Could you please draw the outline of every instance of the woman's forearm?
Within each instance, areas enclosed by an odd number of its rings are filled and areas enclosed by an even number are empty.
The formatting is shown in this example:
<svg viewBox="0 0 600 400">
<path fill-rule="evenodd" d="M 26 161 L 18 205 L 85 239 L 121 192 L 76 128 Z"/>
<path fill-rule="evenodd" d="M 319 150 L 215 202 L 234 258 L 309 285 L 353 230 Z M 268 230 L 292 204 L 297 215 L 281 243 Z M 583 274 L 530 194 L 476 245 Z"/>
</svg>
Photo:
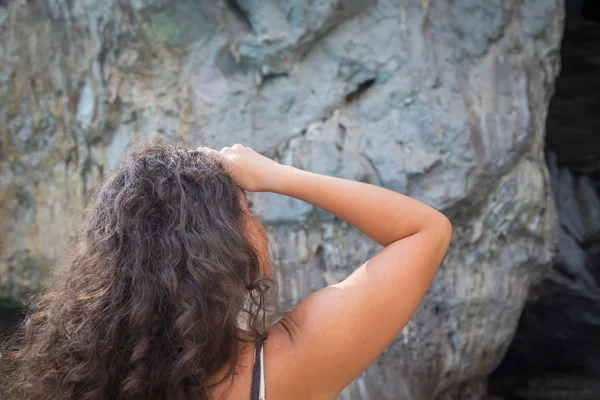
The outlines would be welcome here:
<svg viewBox="0 0 600 400">
<path fill-rule="evenodd" d="M 376 242 L 384 246 L 429 228 L 436 229 L 441 226 L 449 225 L 448 220 L 436 210 L 418 201 L 393 191 L 369 184 L 307 172 L 290 166 L 282 166 L 274 180 L 270 191 L 302 200 L 331 213 L 351 224 Z"/>
</svg>

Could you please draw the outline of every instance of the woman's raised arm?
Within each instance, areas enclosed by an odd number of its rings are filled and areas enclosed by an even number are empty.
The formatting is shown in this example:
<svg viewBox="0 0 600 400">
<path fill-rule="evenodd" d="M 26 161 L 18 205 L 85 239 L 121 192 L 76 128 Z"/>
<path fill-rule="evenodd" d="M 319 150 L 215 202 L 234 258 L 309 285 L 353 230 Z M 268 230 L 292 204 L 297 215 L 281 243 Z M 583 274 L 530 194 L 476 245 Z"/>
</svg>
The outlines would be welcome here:
<svg viewBox="0 0 600 400">
<path fill-rule="evenodd" d="M 282 322 L 271 327 L 274 353 L 268 356 L 279 366 L 276 370 L 270 370 L 273 384 L 285 389 L 289 399 L 333 398 L 372 363 L 401 331 L 414 313 L 425 294 L 448 248 L 451 237 L 451 224 L 445 216 L 427 205 L 396 192 L 369 184 L 321 175 L 278 164 L 241 145 L 221 150 L 227 160 L 234 180 L 248 191 L 270 191 L 302 200 L 327 211 L 348 222 L 372 239 L 385 247 L 381 252 L 360 266 L 347 278 L 338 284 L 319 290 L 298 304 L 282 321 L 294 329 L 283 329 Z M 267 397 L 270 389 L 282 393 L 267 382 Z"/>
</svg>

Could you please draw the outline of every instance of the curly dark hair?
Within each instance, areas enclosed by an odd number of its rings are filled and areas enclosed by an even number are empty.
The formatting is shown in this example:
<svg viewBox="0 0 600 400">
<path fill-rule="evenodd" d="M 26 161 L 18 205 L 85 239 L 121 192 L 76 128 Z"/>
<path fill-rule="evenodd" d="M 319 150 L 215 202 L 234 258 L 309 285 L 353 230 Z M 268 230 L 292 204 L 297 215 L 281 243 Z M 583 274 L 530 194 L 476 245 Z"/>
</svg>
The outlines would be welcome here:
<svg viewBox="0 0 600 400">
<path fill-rule="evenodd" d="M 132 153 L 120 168 L 108 174 L 103 184 L 92 196 L 88 210 L 87 227 L 65 259 L 32 303 L 9 356 L 2 391 L 10 399 L 206 399 L 215 374 L 227 371 L 219 383 L 231 378 L 235 370 L 240 344 L 266 337 L 264 309 L 275 283 L 262 273 L 259 251 L 245 232 L 246 211 L 242 204 L 242 192 L 226 173 L 219 153 L 205 149 L 190 150 L 179 146 L 164 147 L 151 145 Z"/>
</svg>

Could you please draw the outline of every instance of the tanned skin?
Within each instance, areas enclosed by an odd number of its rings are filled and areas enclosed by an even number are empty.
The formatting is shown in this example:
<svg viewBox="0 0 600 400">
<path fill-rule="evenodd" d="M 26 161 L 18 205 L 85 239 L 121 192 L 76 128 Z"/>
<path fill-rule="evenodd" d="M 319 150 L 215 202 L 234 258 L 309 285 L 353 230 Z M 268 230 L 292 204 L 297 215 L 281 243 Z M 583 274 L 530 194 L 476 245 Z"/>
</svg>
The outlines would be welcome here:
<svg viewBox="0 0 600 400">
<path fill-rule="evenodd" d="M 348 277 L 339 283 L 319 290 L 302 301 L 281 321 L 270 327 L 265 345 L 265 364 L 266 398 L 270 400 L 284 399 L 289 400 L 332 400 L 373 362 L 402 330 L 421 302 L 449 246 L 452 230 L 449 220 L 437 210 L 399 193 L 369 184 L 316 174 L 280 164 L 240 144 L 220 150 L 232 179 L 243 189 L 250 192 L 272 192 L 302 200 L 331 213 L 348 222 L 370 238 L 384 247 L 382 251 L 361 265 Z M 217 399 L 223 395 L 229 399 L 248 398 L 251 379 L 251 368 L 242 368 L 252 365 L 253 349 L 245 349 L 240 360 L 241 370 L 227 390 L 216 388 L 213 394 Z M 252 219 L 249 231 L 256 236 L 257 245 L 267 247 L 263 228 L 258 220 Z"/>
</svg>

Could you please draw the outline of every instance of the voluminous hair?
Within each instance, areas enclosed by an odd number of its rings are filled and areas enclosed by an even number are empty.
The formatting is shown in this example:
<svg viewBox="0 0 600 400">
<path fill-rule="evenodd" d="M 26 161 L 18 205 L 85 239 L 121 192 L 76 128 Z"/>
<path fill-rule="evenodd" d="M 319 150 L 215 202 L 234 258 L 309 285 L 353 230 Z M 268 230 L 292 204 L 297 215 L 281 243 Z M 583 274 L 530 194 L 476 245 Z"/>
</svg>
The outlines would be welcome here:
<svg viewBox="0 0 600 400">
<path fill-rule="evenodd" d="M 220 154 L 205 148 L 192 150 L 177 146 L 146 146 L 131 154 L 121 167 L 109 173 L 91 198 L 87 212 L 87 224 L 60 265 L 28 308 L 28 313 L 5 359 L 6 371 L 1 391 L 7 399 L 179 399 L 206 399 L 216 374 L 223 383 L 235 373 L 240 345 L 266 336 L 264 311 L 273 281 L 262 274 L 260 256 L 245 228 L 246 215 L 240 189 L 227 174 Z"/>
</svg>

